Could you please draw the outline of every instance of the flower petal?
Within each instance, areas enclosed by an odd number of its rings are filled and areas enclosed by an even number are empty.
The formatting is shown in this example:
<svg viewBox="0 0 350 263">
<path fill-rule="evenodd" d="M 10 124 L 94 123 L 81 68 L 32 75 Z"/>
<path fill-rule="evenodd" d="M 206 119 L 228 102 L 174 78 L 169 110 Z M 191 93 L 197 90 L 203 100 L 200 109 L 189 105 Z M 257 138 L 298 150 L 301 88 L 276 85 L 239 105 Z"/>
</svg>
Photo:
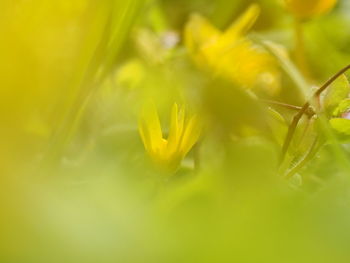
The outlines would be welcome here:
<svg viewBox="0 0 350 263">
<path fill-rule="evenodd" d="M 202 53 L 202 49 L 212 45 L 212 44 L 217 42 L 219 38 L 222 33 L 216 28 L 205 18 L 198 14 L 191 15 L 189 22 L 185 25 L 184 37 L 185 45 L 191 56 L 195 62 L 199 65 L 205 63 L 205 58 Z"/>
<path fill-rule="evenodd" d="M 234 42 L 238 38 L 239 38 L 247 33 L 255 23 L 260 13 L 260 8 L 257 4 L 253 4 L 236 20 L 232 23 L 232 24 L 224 33 L 220 42 L 223 41 L 229 44 L 230 43 Z"/>
<path fill-rule="evenodd" d="M 164 144 L 163 141 L 162 132 L 158 114 L 155 106 L 152 102 L 150 105 L 146 106 L 143 110 L 141 117 L 140 124 L 141 122 L 141 133 L 144 138 L 144 144 L 146 140 L 147 147 L 148 147 L 154 152 Z"/>
<path fill-rule="evenodd" d="M 184 156 L 190 151 L 194 144 L 198 141 L 201 131 L 201 127 L 200 122 L 197 116 L 193 116 L 188 122 L 185 129 L 181 142 L 181 145 L 179 150 L 182 156 Z"/>
<path fill-rule="evenodd" d="M 178 105 L 175 103 L 174 103 L 171 114 L 171 121 L 169 130 L 168 143 L 168 150 L 169 152 L 173 152 L 175 150 L 178 140 L 178 125 L 179 127 L 178 118 Z"/>
</svg>

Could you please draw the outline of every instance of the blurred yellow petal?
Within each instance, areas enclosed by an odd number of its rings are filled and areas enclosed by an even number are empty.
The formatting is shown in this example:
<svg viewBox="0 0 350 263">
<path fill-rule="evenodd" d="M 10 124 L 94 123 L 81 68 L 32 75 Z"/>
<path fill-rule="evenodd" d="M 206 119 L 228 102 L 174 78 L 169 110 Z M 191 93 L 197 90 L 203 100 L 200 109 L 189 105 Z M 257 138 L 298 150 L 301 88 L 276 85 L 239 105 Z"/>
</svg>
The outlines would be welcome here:
<svg viewBox="0 0 350 263">
<path fill-rule="evenodd" d="M 151 151 L 155 151 L 160 150 L 161 146 L 162 146 L 163 142 L 162 143 L 163 137 L 161 127 L 158 114 L 156 108 L 156 107 L 153 103 L 149 103 L 151 104 L 147 106 L 143 109 L 143 113 L 141 117 L 141 130 L 143 135 L 147 141 L 146 140 L 148 146 Z"/>
<path fill-rule="evenodd" d="M 234 41 L 241 36 L 245 35 L 251 28 L 255 23 L 259 16 L 260 12 L 260 8 L 257 4 L 253 4 L 235 21 L 232 24 L 224 33 L 222 37 L 223 41 L 227 42 Z"/>
<path fill-rule="evenodd" d="M 202 16 L 198 14 L 193 14 L 190 18 L 189 22 L 185 25 L 184 36 L 185 45 L 190 54 L 194 59 L 194 60 L 200 67 L 203 63 L 207 63 L 205 56 L 202 50 L 211 46 L 212 44 L 217 42 L 221 34 L 221 32 L 212 25 L 207 19 Z"/>
<path fill-rule="evenodd" d="M 139 121 L 139 130 L 140 136 L 144 145 L 145 148 L 147 152 L 151 153 L 153 152 L 151 138 L 147 124 L 143 119 Z"/>
<path fill-rule="evenodd" d="M 180 151 L 183 156 L 185 156 L 191 149 L 198 140 L 201 132 L 201 129 L 199 120 L 197 116 L 193 116 L 188 122 L 185 129 L 182 140 L 181 141 Z"/>
<path fill-rule="evenodd" d="M 196 51 L 202 47 L 202 46 L 217 40 L 217 39 L 222 33 L 210 23 L 207 19 L 202 16 L 198 14 L 193 14 L 190 18 L 189 22 L 186 24 L 185 31 L 185 43 L 189 50 Z"/>
<path fill-rule="evenodd" d="M 180 135 L 178 134 L 181 132 L 179 128 L 178 111 L 178 105 L 175 103 L 173 106 L 171 114 L 171 122 L 169 131 L 168 142 L 168 150 L 170 153 L 175 151 L 176 149 L 176 144 L 177 140 Z"/>
<path fill-rule="evenodd" d="M 279 90 L 279 84 L 280 76 L 278 66 L 273 56 L 272 56 L 260 46 L 247 39 L 244 35 L 255 24 L 260 12 L 260 6 L 253 4 L 223 33 L 218 30 L 214 30 L 212 25 L 208 21 L 201 17 L 196 16 L 191 18 L 185 28 L 185 42 L 190 55 L 196 64 L 204 70 L 211 71 L 213 75 L 218 75 L 227 79 L 245 88 L 251 88 L 257 86 L 261 86 L 266 89 L 270 93 L 274 93 Z"/>
<path fill-rule="evenodd" d="M 218 61 L 218 64 L 213 65 L 220 74 L 237 83 L 244 87 L 248 88 L 253 86 L 261 78 L 263 74 L 271 73 L 274 77 L 277 72 L 275 62 L 273 57 L 260 47 L 247 40 L 243 40 L 239 41 L 223 56 L 221 61 Z"/>
<path fill-rule="evenodd" d="M 285 3 L 288 10 L 296 16 L 300 18 L 311 18 L 311 17 L 324 14 L 328 12 L 334 7 L 337 2 L 337 0 L 285 0 Z"/>
</svg>

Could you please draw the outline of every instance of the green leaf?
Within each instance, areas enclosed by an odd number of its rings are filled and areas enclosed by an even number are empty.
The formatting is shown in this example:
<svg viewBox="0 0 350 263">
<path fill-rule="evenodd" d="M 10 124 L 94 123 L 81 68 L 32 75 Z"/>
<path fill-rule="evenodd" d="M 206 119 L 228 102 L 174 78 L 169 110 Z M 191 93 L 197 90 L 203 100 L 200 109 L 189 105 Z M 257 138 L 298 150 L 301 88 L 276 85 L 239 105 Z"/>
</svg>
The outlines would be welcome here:
<svg viewBox="0 0 350 263">
<path fill-rule="evenodd" d="M 285 120 L 282 115 L 278 112 L 271 108 L 268 108 L 268 114 L 269 118 L 267 118 L 268 124 L 269 125 L 273 136 L 277 142 L 281 145 L 283 144 L 284 139 L 287 132 L 288 126 Z"/>
<path fill-rule="evenodd" d="M 324 106 L 327 113 L 333 113 L 333 112 L 339 105 L 343 100 L 347 98 L 350 92 L 350 86 L 347 77 L 343 75 L 335 81 L 329 88 L 324 98 Z"/>
<path fill-rule="evenodd" d="M 339 118 L 334 118 L 330 120 L 330 123 L 331 127 L 339 133 L 343 135 L 350 135 L 350 121 L 349 119 Z"/>
<path fill-rule="evenodd" d="M 338 117 L 342 115 L 344 113 L 348 112 L 350 109 L 350 98 L 349 98 L 342 100 L 338 106 L 339 107 L 336 107 L 332 114 L 333 114 L 334 117 Z"/>
</svg>

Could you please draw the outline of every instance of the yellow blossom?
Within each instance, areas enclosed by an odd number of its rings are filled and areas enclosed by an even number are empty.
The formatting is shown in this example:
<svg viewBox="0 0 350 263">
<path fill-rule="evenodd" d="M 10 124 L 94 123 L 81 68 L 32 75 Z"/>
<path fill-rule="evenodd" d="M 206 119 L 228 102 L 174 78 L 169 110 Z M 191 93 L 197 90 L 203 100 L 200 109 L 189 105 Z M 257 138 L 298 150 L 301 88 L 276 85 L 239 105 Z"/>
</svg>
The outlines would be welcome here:
<svg viewBox="0 0 350 263">
<path fill-rule="evenodd" d="M 198 140 L 200 135 L 200 127 L 198 117 L 194 115 L 189 118 L 186 118 L 185 111 L 183 107 L 179 109 L 177 104 L 175 103 L 172 108 L 169 132 L 167 139 L 164 138 L 161 127 L 157 111 L 154 105 L 143 111 L 139 123 L 139 132 L 145 148 L 150 157 L 157 166 L 168 171 L 173 171 L 177 169 L 181 162 L 194 145 Z"/>
<path fill-rule="evenodd" d="M 254 24 L 260 14 L 260 9 L 258 5 L 252 4 L 244 13 L 240 18 L 233 22 L 231 26 L 223 32 L 216 28 L 207 20 L 203 17 L 197 14 L 193 15 L 185 28 L 185 43 L 188 50 L 195 63 L 200 67 L 231 80 L 246 88 L 250 88 L 258 84 L 268 85 L 271 92 L 279 88 L 279 71 L 275 59 L 260 46 L 254 43 L 245 36 Z"/>
<path fill-rule="evenodd" d="M 337 2 L 337 0 L 285 0 L 286 5 L 287 9 L 291 12 L 296 16 L 300 18 L 309 18 L 314 16 L 321 15 L 329 11 L 334 7 Z"/>
</svg>

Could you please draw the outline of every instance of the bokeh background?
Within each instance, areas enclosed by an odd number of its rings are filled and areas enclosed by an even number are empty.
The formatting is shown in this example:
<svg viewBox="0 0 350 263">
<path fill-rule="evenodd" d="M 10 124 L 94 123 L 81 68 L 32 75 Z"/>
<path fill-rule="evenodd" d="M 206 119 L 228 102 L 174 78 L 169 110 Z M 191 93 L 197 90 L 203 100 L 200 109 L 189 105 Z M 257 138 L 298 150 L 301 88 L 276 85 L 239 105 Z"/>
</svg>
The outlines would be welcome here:
<svg viewBox="0 0 350 263">
<path fill-rule="evenodd" d="M 320 121 L 303 118 L 283 165 L 279 167 L 282 144 L 295 111 L 264 102 L 277 101 L 300 107 L 309 99 L 313 91 L 350 62 L 350 2 L 338 0 L 334 7 L 320 14 L 299 18 L 286 7 L 286 1 L 272 0 L 0 0 L 0 182 L 0 262 L 8 263 L 71 262 L 116 262 L 120 263 L 149 262 L 349 262 L 350 221 L 350 149 L 347 143 L 350 129 L 347 123 L 337 130 L 328 122 L 331 117 L 320 109 Z M 169 133 L 171 108 L 174 103 L 185 106 L 186 112 L 200 116 L 202 129 L 201 137 L 173 172 L 164 172 L 153 165 L 140 137 L 138 125 L 142 107 L 151 101 L 156 106 L 165 135 Z M 260 6 L 260 13 L 238 40 L 244 39 L 242 48 L 228 54 L 225 48 L 235 46 L 235 38 L 226 37 L 221 45 L 209 50 L 205 61 L 190 47 L 192 42 L 210 46 L 253 4 Z M 312 145 L 314 138 L 322 138 L 317 151 L 307 163 L 286 179 L 283 174 L 300 161 Z M 347 80 L 337 84 L 345 88 L 345 100 L 349 93 Z M 258 53 L 245 51 L 252 44 Z M 206 18 L 205 23 L 198 22 L 197 17 Z M 259 51 L 268 58 L 258 56 Z"/>
</svg>

